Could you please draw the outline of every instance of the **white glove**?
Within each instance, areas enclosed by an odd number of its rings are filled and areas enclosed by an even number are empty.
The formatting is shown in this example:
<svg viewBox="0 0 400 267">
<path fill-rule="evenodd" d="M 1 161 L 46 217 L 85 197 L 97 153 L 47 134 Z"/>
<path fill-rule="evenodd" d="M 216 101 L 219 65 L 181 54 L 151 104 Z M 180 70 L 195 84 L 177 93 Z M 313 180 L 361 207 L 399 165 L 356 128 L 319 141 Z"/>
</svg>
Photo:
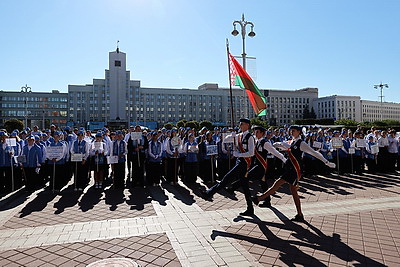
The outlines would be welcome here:
<svg viewBox="0 0 400 267">
<path fill-rule="evenodd" d="M 233 151 L 233 155 L 234 157 L 238 157 L 239 156 L 239 152 L 237 151 Z"/>
<path fill-rule="evenodd" d="M 38 166 L 35 170 L 35 171 L 38 175 L 40 171 L 40 168 Z"/>
<path fill-rule="evenodd" d="M 325 165 L 331 168 L 335 168 L 336 166 L 336 164 L 332 162 L 327 161 L 325 164 L 327 164 Z"/>
</svg>

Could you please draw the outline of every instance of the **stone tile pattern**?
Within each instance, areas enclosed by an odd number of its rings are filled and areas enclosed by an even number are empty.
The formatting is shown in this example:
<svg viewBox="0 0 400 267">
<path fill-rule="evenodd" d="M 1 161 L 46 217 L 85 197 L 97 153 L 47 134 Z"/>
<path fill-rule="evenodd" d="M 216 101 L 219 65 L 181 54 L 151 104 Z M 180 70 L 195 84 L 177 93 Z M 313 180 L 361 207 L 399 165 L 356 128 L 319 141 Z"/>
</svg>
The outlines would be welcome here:
<svg viewBox="0 0 400 267">
<path fill-rule="evenodd" d="M 0 266 L 86 266 L 91 263 L 106 258 L 128 258 L 133 260 L 141 266 L 181 266 L 173 249 L 169 240 L 165 234 L 152 234 L 154 235 L 139 236 L 124 238 L 119 238 L 72 243 L 67 243 L 48 246 L 35 247 L 24 249 L 7 250 L 0 253 Z"/>
<path fill-rule="evenodd" d="M 294 223 L 288 220 L 281 221 L 277 220 L 271 221 L 249 220 L 244 224 L 239 224 L 226 227 L 226 232 L 214 232 L 214 238 L 227 237 L 238 241 L 257 261 L 266 266 L 272 265 L 277 266 L 297 265 L 312 266 L 399 266 L 400 260 L 400 236 L 398 232 L 400 221 L 400 209 L 379 210 L 380 211 L 312 217 L 304 224 Z"/>
<path fill-rule="evenodd" d="M 109 189 L 104 192 L 100 191 L 90 190 L 82 195 L 70 190 L 63 191 L 61 195 L 55 196 L 49 192 L 45 191 L 38 193 L 35 199 L 23 206 L 23 208 L 9 220 L 4 225 L 0 226 L 0 230 L 43 226 L 47 225 L 68 224 L 80 222 L 85 222 L 128 218 L 154 216 L 155 212 L 151 203 L 151 198 L 147 190 L 143 189 L 138 189 L 119 191 Z"/>
</svg>

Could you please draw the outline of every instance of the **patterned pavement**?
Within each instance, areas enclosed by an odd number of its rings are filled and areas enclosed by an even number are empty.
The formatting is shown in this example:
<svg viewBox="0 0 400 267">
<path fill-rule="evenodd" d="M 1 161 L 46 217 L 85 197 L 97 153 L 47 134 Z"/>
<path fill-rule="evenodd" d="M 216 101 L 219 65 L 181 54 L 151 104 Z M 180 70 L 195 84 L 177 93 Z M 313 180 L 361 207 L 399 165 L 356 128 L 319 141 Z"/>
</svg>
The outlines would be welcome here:
<svg viewBox="0 0 400 267">
<path fill-rule="evenodd" d="M 0 266 L 84 266 L 102 259 L 119 258 L 130 258 L 141 266 L 400 266 L 400 173 L 383 175 L 317 176 L 302 179 L 299 191 L 306 223 L 294 223 L 289 220 L 296 212 L 288 188 L 284 186 L 272 199 L 273 208 L 269 209 L 256 207 L 254 217 L 243 217 L 237 215 L 246 208 L 242 192 L 231 195 L 224 191 L 217 193 L 212 201 L 203 200 L 199 196 L 204 184 L 186 185 L 180 182 L 178 186 L 166 185 L 155 187 L 114 190 L 110 188 L 100 191 L 89 187 L 79 193 L 73 191 L 71 187 L 64 189 L 58 196 L 44 190 L 29 195 L 22 192 L 0 199 Z"/>
</svg>

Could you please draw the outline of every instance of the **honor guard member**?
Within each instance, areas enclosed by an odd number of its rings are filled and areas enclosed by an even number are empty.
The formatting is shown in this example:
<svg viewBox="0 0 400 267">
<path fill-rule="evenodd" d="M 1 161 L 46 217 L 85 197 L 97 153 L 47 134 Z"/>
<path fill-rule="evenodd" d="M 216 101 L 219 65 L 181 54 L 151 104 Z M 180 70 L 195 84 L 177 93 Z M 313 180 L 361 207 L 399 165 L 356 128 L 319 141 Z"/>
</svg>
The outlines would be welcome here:
<svg viewBox="0 0 400 267">
<path fill-rule="evenodd" d="M 95 140 L 91 145 L 89 150 L 89 154 L 91 158 L 91 168 L 94 172 L 94 185 L 95 189 L 101 189 L 103 185 L 104 175 L 104 169 L 106 165 L 106 156 L 104 156 L 108 154 L 108 147 L 103 140 L 103 135 L 101 132 L 97 132 L 95 136 Z"/>
<path fill-rule="evenodd" d="M 161 142 L 159 140 L 157 132 L 153 131 L 151 134 L 152 137 L 149 143 L 148 152 L 148 168 L 146 174 L 147 185 L 158 186 L 160 183 L 162 167 L 163 166 L 161 166 L 163 154 L 163 146 Z"/>
<path fill-rule="evenodd" d="M 388 141 L 388 157 L 387 161 L 388 171 L 390 172 L 394 172 L 396 171 L 395 166 L 398 153 L 398 138 L 396 138 L 396 131 L 393 129 L 389 131 L 389 136 L 387 137 Z"/>
<path fill-rule="evenodd" d="M 189 133 L 188 137 L 188 141 L 183 145 L 183 151 L 186 155 L 185 159 L 184 176 L 184 182 L 187 183 L 195 183 L 197 179 L 199 165 L 198 164 L 198 156 L 199 148 L 197 142 L 195 141 L 195 137 L 193 133 Z"/>
<path fill-rule="evenodd" d="M 84 141 L 85 132 L 81 130 L 79 130 L 77 134 L 77 140 L 74 141 L 71 147 L 70 151 L 71 155 L 74 154 L 81 154 L 82 156 L 82 161 L 80 162 L 72 162 L 73 166 L 72 167 L 74 171 L 76 185 L 76 189 L 79 191 L 83 191 L 83 190 L 86 186 L 88 183 L 88 172 L 89 166 L 88 162 L 89 152 L 89 145 L 90 145 L 85 139 Z"/>
<path fill-rule="evenodd" d="M 234 135 L 234 144 L 236 148 L 233 153 L 233 156 L 237 158 L 235 166 L 222 178 L 221 182 L 216 184 L 207 190 L 202 192 L 203 198 L 208 199 L 212 198 L 215 193 L 222 189 L 227 185 L 233 182 L 246 176 L 250 168 L 251 164 L 251 159 L 253 155 L 254 157 L 255 141 L 254 136 L 249 132 L 250 126 L 250 120 L 246 118 L 242 118 L 239 125 L 241 132 L 240 134 Z"/>
<path fill-rule="evenodd" d="M 241 184 L 245 197 L 247 205 L 247 208 L 245 212 L 240 213 L 240 215 L 245 216 L 250 216 L 254 215 L 254 211 L 248 180 L 257 180 L 261 182 L 261 180 L 266 178 L 267 171 L 269 167 L 267 159 L 268 155 L 271 154 L 279 159 L 284 163 L 286 162 L 286 159 L 283 154 L 282 154 L 275 149 L 269 140 L 265 137 L 266 129 L 260 126 L 253 127 L 254 134 L 256 138 L 255 151 L 255 155 L 253 156 L 251 168 L 248 173 L 247 177 L 244 177 L 234 184 Z M 272 198 L 268 197 L 264 200 L 263 207 L 271 207 L 270 199 Z M 235 187 L 235 185 L 232 186 Z"/>
<path fill-rule="evenodd" d="M 291 193 L 293 197 L 297 211 L 297 215 L 291 220 L 295 221 L 304 221 L 304 217 L 301 208 L 300 199 L 297 192 L 298 188 L 298 183 L 301 177 L 302 170 L 301 167 L 302 154 L 304 152 L 308 153 L 312 155 L 316 158 L 324 162 L 328 167 L 335 168 L 335 164 L 330 162 L 323 157 L 320 153 L 314 150 L 307 144 L 301 139 L 301 134 L 302 130 L 300 126 L 296 125 L 292 125 L 289 129 L 292 140 L 289 142 L 278 142 L 274 144 L 274 147 L 278 147 L 283 149 L 288 152 L 289 157 L 284 166 L 284 171 L 281 177 L 277 180 L 275 182 L 271 188 L 261 195 L 253 198 L 254 204 L 258 205 L 259 201 L 264 199 L 273 194 L 285 183 L 287 182 L 290 186 Z"/>
<path fill-rule="evenodd" d="M 113 164 L 114 166 L 113 170 L 114 174 L 114 179 L 113 183 L 114 189 L 124 189 L 125 187 L 125 170 L 126 156 L 128 152 L 127 145 L 127 143 L 122 139 L 124 139 L 123 132 L 121 131 L 116 131 L 116 138 L 117 139 L 112 142 L 112 152 L 109 154 L 112 156 L 118 156 L 118 163 Z"/>
<path fill-rule="evenodd" d="M 223 140 L 222 135 L 221 137 L 217 143 L 218 154 L 217 163 L 217 169 L 218 177 L 221 179 L 227 174 L 230 168 L 234 166 L 233 157 L 233 143 L 228 143 Z M 223 130 L 224 134 L 227 130 Z"/>
<path fill-rule="evenodd" d="M 25 158 L 25 162 L 21 164 L 22 171 L 24 175 L 26 190 L 31 193 L 37 186 L 37 176 L 40 170 L 41 164 L 40 166 L 41 154 L 40 148 L 35 144 L 34 136 L 29 136 L 27 140 L 27 145 L 22 149 L 22 154 Z"/>
<path fill-rule="evenodd" d="M 1 140 L 0 147 L 0 192 L 4 192 L 8 193 L 12 191 L 12 174 L 11 170 L 13 166 L 12 162 L 14 154 L 14 149 L 8 144 L 7 144 L 6 140 L 8 137 L 7 133 L 3 131 L 0 131 L 0 136 Z"/>
<path fill-rule="evenodd" d="M 66 170 L 66 159 L 68 155 L 68 150 L 66 142 L 61 140 L 63 134 L 59 131 L 55 131 L 53 135 L 54 140 L 50 143 L 49 147 L 62 147 L 63 153 L 57 158 L 49 158 L 50 155 L 47 153 L 49 176 L 50 174 L 50 189 L 54 188 L 54 192 L 58 192 L 67 184 L 68 180 Z"/>
</svg>

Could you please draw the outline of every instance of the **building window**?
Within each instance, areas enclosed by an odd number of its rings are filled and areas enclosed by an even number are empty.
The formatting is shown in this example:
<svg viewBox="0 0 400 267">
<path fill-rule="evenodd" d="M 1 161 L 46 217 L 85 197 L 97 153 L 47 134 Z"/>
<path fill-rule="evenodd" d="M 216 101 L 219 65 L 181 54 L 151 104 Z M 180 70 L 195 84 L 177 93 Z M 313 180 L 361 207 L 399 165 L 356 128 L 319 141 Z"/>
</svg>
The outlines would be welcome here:
<svg viewBox="0 0 400 267">
<path fill-rule="evenodd" d="M 115 62 L 115 67 L 121 67 L 121 61 L 117 60 Z"/>
</svg>

